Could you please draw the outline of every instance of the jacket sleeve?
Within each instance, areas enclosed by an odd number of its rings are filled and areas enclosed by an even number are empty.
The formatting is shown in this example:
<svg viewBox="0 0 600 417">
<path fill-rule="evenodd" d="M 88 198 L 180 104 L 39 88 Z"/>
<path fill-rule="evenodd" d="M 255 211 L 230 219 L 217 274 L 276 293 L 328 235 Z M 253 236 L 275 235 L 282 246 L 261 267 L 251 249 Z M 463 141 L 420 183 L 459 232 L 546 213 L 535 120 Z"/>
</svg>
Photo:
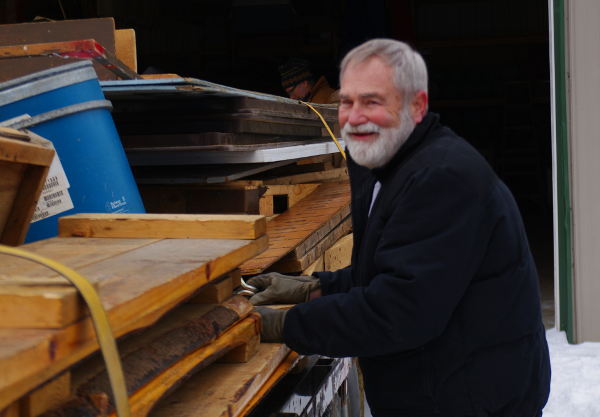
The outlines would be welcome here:
<svg viewBox="0 0 600 417">
<path fill-rule="evenodd" d="M 367 286 L 352 288 L 345 292 L 331 294 L 294 307 L 288 312 L 284 326 L 284 341 L 293 349 L 302 354 L 320 354 L 333 357 L 354 356 L 367 357 L 391 354 L 417 348 L 441 335 L 484 257 L 486 243 L 492 233 L 494 220 L 490 218 L 488 195 L 471 175 L 467 176 L 463 171 L 445 167 L 433 167 L 417 171 L 395 197 L 376 249 L 374 260 L 374 276 Z"/>
<path fill-rule="evenodd" d="M 312 274 L 318 278 L 319 278 L 322 291 L 324 295 L 328 295 L 338 293 L 348 292 L 352 286 L 352 267 L 348 265 L 348 267 L 331 272 L 330 271 L 318 272 Z"/>
</svg>

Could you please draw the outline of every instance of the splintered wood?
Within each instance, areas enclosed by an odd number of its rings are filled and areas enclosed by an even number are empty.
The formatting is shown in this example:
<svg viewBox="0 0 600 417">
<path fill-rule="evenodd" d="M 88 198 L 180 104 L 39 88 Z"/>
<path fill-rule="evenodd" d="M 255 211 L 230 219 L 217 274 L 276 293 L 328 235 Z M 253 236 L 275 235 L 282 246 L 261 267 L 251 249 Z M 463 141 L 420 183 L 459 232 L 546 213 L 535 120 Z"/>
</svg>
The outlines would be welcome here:
<svg viewBox="0 0 600 417">
<path fill-rule="evenodd" d="M 323 231 L 323 237 L 336 226 L 349 214 L 350 206 L 350 200 L 349 183 L 329 183 L 321 184 L 314 192 L 291 208 L 274 219 L 267 224 L 267 234 L 269 238 L 269 248 L 260 255 L 242 264 L 241 269 L 243 275 L 248 275 L 260 273 L 275 263 L 319 230 Z"/>
</svg>

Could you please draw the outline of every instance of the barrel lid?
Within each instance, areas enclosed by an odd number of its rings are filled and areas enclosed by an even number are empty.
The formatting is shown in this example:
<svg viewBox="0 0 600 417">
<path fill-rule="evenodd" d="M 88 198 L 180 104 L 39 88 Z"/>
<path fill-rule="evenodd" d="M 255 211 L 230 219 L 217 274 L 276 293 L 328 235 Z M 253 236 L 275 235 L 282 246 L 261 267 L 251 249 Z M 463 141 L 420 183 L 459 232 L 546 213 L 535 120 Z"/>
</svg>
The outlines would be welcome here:
<svg viewBox="0 0 600 417">
<path fill-rule="evenodd" d="M 98 78 L 90 60 L 82 60 L 26 75 L 1 83 L 0 84 L 0 106 L 2 106 L 64 87 Z"/>
</svg>

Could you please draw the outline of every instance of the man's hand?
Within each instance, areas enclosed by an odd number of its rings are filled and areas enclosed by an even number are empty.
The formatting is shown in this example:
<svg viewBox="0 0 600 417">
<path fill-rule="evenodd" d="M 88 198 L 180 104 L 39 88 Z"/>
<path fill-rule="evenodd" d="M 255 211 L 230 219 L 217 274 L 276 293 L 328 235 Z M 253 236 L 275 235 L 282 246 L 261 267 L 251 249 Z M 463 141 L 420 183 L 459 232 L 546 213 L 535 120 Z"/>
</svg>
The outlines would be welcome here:
<svg viewBox="0 0 600 417">
<path fill-rule="evenodd" d="M 320 282 L 318 278 L 307 276 L 290 276 L 272 272 L 254 277 L 246 281 L 248 284 L 258 288 L 259 292 L 253 296 L 248 300 L 255 305 L 278 304 L 296 304 L 304 302 L 308 300 L 310 293 L 320 287 Z"/>
<path fill-rule="evenodd" d="M 257 307 L 253 310 L 260 314 L 261 318 L 261 342 L 283 343 L 283 330 L 285 319 L 287 312 L 286 310 L 278 310 L 265 307 Z"/>
</svg>

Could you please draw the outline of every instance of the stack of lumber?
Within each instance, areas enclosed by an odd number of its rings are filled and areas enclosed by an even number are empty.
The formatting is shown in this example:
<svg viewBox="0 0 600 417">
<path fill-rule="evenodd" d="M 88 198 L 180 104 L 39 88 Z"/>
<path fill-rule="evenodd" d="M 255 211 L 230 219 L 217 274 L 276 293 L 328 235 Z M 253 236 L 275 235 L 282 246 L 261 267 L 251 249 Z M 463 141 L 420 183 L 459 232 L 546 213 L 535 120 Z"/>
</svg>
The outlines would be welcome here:
<svg viewBox="0 0 600 417">
<path fill-rule="evenodd" d="M 102 83 L 103 91 L 114 107 L 113 116 L 131 165 L 137 167 L 165 167 L 188 166 L 199 167 L 208 165 L 272 163 L 286 160 L 292 162 L 296 159 L 337 152 L 337 147 L 332 141 L 323 122 L 312 109 L 298 101 L 272 95 L 242 90 L 191 78 L 173 78 L 167 79 L 122 80 Z M 337 111 L 335 106 L 313 104 L 315 108 L 335 131 Z"/>
<path fill-rule="evenodd" d="M 168 394 L 192 374 L 211 370 L 210 365 L 219 359 L 223 362 L 215 367 L 241 365 L 247 373 L 233 381 L 217 384 L 211 373 L 206 374 L 214 394 L 223 398 L 218 405 L 207 399 L 212 408 L 210 413 L 200 412 L 202 416 L 237 415 L 293 365 L 296 357 L 283 345 L 263 346 L 259 344 L 260 322 L 246 298 L 231 295 L 240 278 L 239 265 L 263 251 L 267 247 L 266 224 L 264 216 L 228 216 L 84 214 L 61 218 L 59 237 L 24 245 L 23 249 L 58 261 L 78 271 L 94 286 L 107 313 L 114 334 L 117 338 L 133 416 L 146 416 L 160 401 L 168 402 Z M 21 417 L 82 415 L 91 416 L 114 416 L 114 404 L 104 364 L 95 353 L 98 348 L 91 320 L 78 294 L 62 277 L 40 265 L 6 255 L 0 255 L 0 306 L 0 415 Z"/>
</svg>

